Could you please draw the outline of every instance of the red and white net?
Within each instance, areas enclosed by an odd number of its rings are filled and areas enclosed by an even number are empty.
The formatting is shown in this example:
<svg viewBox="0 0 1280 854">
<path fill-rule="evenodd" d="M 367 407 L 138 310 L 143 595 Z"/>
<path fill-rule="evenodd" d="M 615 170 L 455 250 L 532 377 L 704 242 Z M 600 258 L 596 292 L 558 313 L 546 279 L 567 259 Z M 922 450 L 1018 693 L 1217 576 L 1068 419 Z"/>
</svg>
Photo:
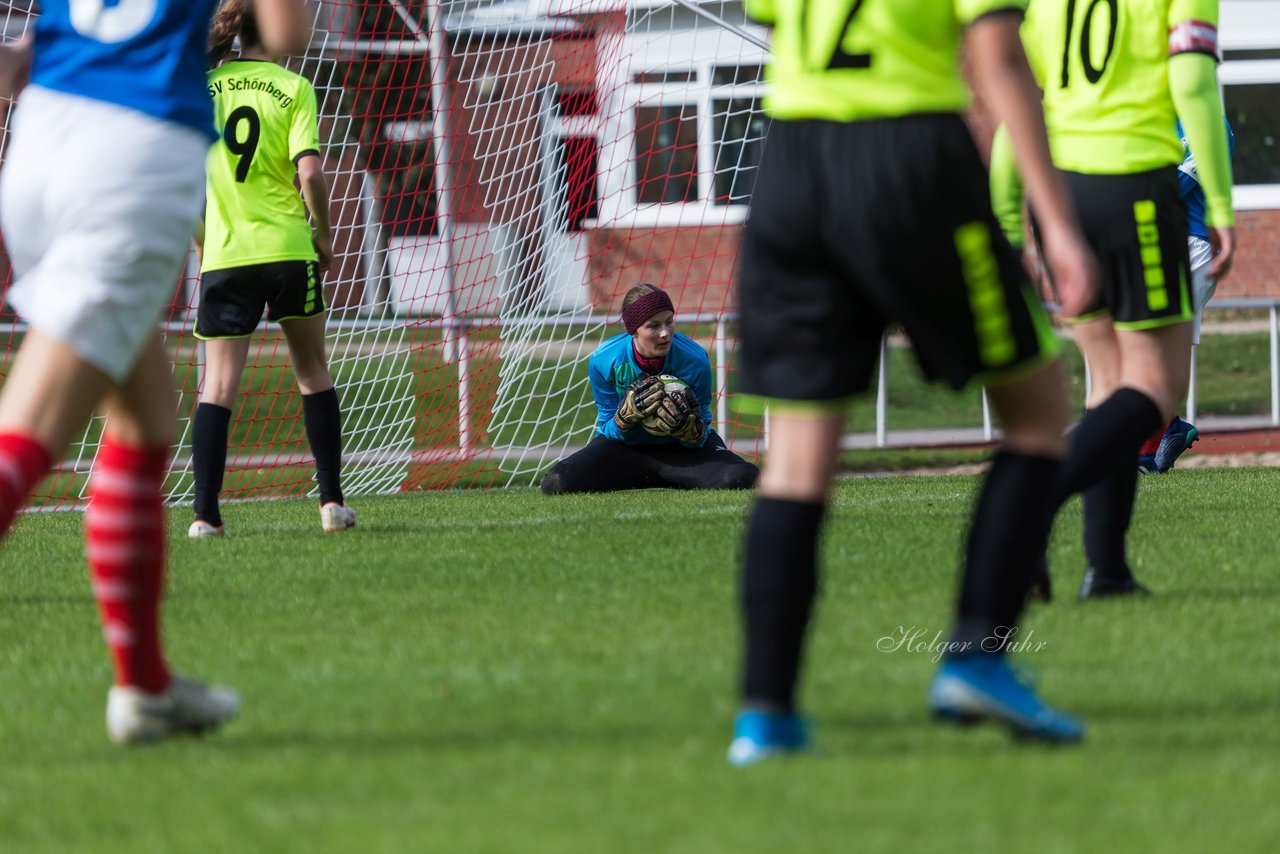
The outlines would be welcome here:
<svg viewBox="0 0 1280 854">
<path fill-rule="evenodd" d="M 759 422 L 735 410 L 733 288 L 739 235 L 763 142 L 762 89 L 763 31 L 746 23 L 739 4 L 696 4 L 710 16 L 664 1 L 535 0 L 494 4 L 384 0 L 319 2 L 312 48 L 289 66 L 313 81 L 319 98 L 324 165 L 331 184 L 336 260 L 325 281 L 330 312 L 330 362 L 344 407 L 345 491 L 354 495 L 425 488 L 531 484 L 554 461 L 590 440 L 596 419 L 585 368 L 588 355 L 605 339 L 622 331 L 616 320 L 622 295 L 638 281 L 657 282 L 674 296 L 678 328 L 707 347 L 715 376 L 714 427 L 744 454 L 759 450 Z M 224 496 L 228 500 L 308 494 L 313 488 L 311 461 L 285 339 L 278 328 L 266 325 L 253 340 L 233 421 Z M 193 264 L 178 283 L 164 326 L 180 389 L 180 438 L 168 490 L 177 503 L 190 498 L 190 424 L 201 381 L 201 351 L 192 334 L 197 290 Z M 51 508 L 78 505 L 102 428 L 95 422 L 32 504 Z M 7 371 L 26 330 L 7 305 L 0 316 L 0 370 Z M 0 0 L 0 24 L 11 39 L 30 26 L 27 0 Z M 0 281 L 11 282 L 6 254 L 0 253 Z"/>
</svg>

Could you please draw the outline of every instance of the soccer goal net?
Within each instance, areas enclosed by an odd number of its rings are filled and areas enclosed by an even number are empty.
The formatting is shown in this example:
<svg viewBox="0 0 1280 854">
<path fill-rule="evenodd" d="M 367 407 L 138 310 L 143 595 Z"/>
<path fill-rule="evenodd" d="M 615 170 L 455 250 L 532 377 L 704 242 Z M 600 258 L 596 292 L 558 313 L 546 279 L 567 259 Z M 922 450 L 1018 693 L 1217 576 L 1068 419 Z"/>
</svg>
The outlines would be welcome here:
<svg viewBox="0 0 1280 854">
<path fill-rule="evenodd" d="M 426 488 L 532 484 L 553 462 L 590 440 L 595 421 L 585 361 L 599 343 L 623 331 L 617 321 L 620 301 L 631 285 L 648 280 L 669 289 L 677 306 L 677 327 L 707 347 L 715 378 L 714 427 L 744 454 L 760 450 L 760 423 L 735 409 L 733 281 L 739 235 L 763 142 L 765 120 L 760 109 L 765 32 L 747 22 L 740 4 L 660 0 L 515 0 L 497 3 L 406 0 L 318 2 L 312 47 L 289 66 L 312 81 L 318 93 L 324 165 L 331 184 L 336 260 L 325 281 L 330 311 L 330 361 L 344 409 L 345 490 L 354 495 Z M 265 324 L 253 340 L 233 416 L 224 497 L 232 500 L 308 494 L 313 490 L 311 459 L 285 340 L 279 328 Z M 201 385 L 202 349 L 192 333 L 198 300 L 194 253 L 162 321 L 181 395 L 179 440 L 168 489 L 174 503 L 190 498 L 190 423 Z M 78 505 L 103 426 L 96 420 L 34 499 L 36 508 Z M 0 0 L 5 39 L 17 38 L 35 23 L 30 0 Z M 5 304 L 3 369 L 8 369 L 26 328 Z M 0 277 L 11 282 L 7 256 L 0 253 Z"/>
</svg>

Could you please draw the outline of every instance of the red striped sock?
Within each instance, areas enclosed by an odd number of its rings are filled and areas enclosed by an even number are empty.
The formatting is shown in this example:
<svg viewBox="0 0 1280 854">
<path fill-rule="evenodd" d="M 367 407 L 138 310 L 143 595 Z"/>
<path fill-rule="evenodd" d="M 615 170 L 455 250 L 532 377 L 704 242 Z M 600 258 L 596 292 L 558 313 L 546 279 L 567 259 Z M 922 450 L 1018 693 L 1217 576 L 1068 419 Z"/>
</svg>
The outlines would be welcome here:
<svg viewBox="0 0 1280 854">
<path fill-rule="evenodd" d="M 1144 442 L 1139 451 L 1139 455 L 1153 455 L 1157 452 L 1160 443 L 1169 425 L 1173 423 L 1171 418 L 1170 421 L 1164 424 L 1160 427 Z"/>
<path fill-rule="evenodd" d="M 44 445 L 28 436 L 16 433 L 0 433 L 0 539 L 8 532 L 18 511 L 30 493 L 51 466 L 51 455 Z"/>
<path fill-rule="evenodd" d="M 160 645 L 159 606 L 164 586 L 165 536 L 162 485 L 169 459 L 169 448 L 130 448 L 105 437 L 90 480 L 90 500 L 85 519 L 87 549 L 94 594 L 99 606 L 105 638 L 115 663 L 115 685 L 137 687 L 153 694 L 165 690 L 171 678 Z"/>
</svg>

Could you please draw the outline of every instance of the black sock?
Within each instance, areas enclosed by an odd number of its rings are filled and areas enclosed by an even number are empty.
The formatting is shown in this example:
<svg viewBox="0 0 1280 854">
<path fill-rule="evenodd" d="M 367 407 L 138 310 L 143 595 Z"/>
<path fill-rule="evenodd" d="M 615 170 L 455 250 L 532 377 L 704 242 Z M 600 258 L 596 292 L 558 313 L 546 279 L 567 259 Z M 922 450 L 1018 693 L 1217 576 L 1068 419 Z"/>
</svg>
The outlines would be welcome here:
<svg viewBox="0 0 1280 854">
<path fill-rule="evenodd" d="M 742 578 L 742 601 L 746 634 L 743 691 L 744 706 L 782 713 L 794 712 L 794 697 L 809 619 L 817 589 L 817 550 L 825 505 L 759 497 L 754 507 L 745 536 Z"/>
<path fill-rule="evenodd" d="M 344 501 L 340 484 L 342 447 L 341 418 L 339 399 L 335 387 L 325 391 L 302 396 L 304 421 L 317 472 L 317 480 L 321 504 Z"/>
<path fill-rule="evenodd" d="M 1089 566 L 1105 577 L 1121 579 L 1133 576 L 1125 557 L 1125 542 L 1135 503 L 1138 474 L 1137 465 L 1122 465 L 1083 492 L 1084 546 Z"/>
<path fill-rule="evenodd" d="M 195 480 L 194 510 L 196 518 L 216 526 L 222 524 L 218 500 L 222 488 L 227 452 L 229 422 L 232 414 L 229 409 L 213 404 L 201 403 L 197 405 L 192 431 L 192 463 Z"/>
<path fill-rule="evenodd" d="M 1005 642 L 1012 639 L 1024 605 L 1034 565 L 1043 558 L 1056 507 L 1052 490 L 1061 464 L 1055 459 L 1002 450 L 996 454 L 975 505 L 966 550 L 952 651 L 956 654 L 1002 651 Z"/>
<path fill-rule="evenodd" d="M 1069 450 L 1063 464 L 1057 487 L 1057 499 L 1063 503 L 1072 495 L 1082 491 L 1125 466 L 1135 467 L 1137 454 L 1142 444 L 1165 421 L 1158 407 L 1148 396 L 1132 388 L 1125 387 L 1119 389 L 1099 406 L 1089 411 L 1071 434 Z"/>
</svg>

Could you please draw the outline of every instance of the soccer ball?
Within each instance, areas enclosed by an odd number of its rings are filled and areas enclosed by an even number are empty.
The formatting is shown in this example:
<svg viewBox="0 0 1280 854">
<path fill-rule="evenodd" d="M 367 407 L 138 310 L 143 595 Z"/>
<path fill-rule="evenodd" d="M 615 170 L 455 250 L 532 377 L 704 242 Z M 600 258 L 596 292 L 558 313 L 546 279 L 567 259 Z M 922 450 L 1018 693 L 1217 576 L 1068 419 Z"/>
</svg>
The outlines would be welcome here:
<svg viewBox="0 0 1280 854">
<path fill-rule="evenodd" d="M 658 380 L 663 383 L 665 394 L 669 395 L 674 391 L 687 389 L 688 385 L 675 375 L 664 374 L 658 376 Z M 642 422 L 643 426 L 650 431 L 658 429 L 658 423 L 655 417 L 651 415 L 645 417 Z"/>
</svg>

